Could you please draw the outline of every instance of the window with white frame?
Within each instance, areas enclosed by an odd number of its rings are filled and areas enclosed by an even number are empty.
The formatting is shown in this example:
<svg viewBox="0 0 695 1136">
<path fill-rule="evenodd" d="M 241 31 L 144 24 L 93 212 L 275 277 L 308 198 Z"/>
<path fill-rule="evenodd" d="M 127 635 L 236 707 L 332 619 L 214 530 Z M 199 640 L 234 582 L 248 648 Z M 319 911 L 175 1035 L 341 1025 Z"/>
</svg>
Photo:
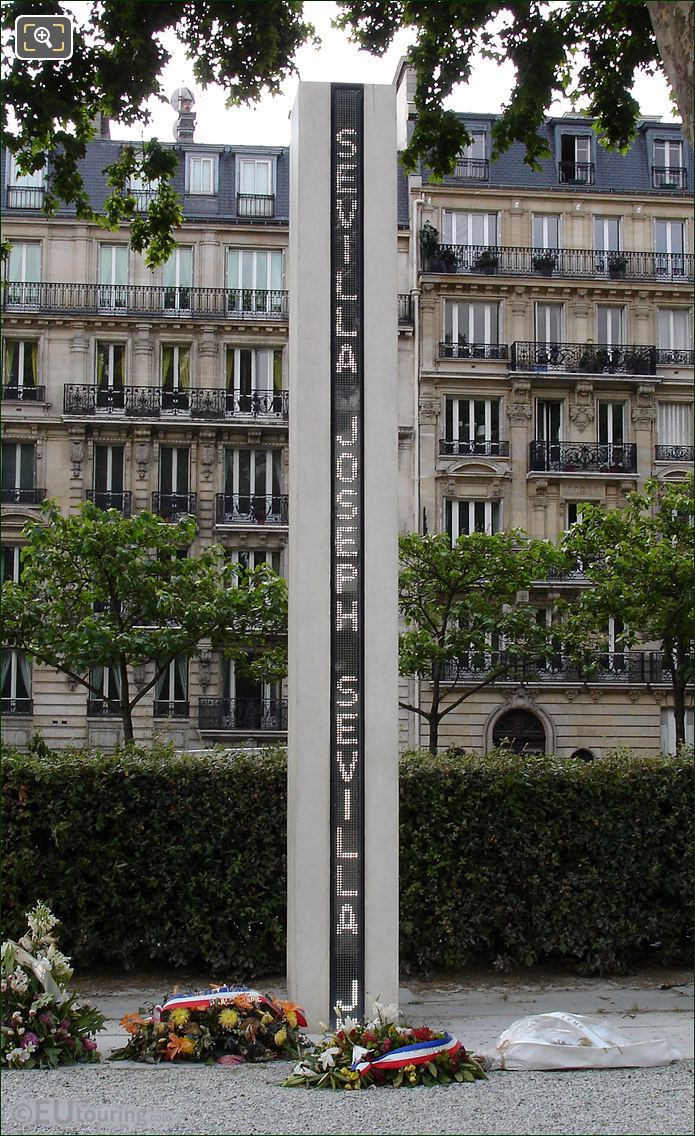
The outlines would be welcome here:
<svg viewBox="0 0 695 1136">
<path fill-rule="evenodd" d="M 239 216 L 273 217 L 274 179 L 273 161 L 268 158 L 238 157 L 238 180 L 237 211 Z"/>
<path fill-rule="evenodd" d="M 569 531 L 574 525 L 581 523 L 583 516 L 583 512 L 578 502 L 566 502 L 565 531 Z"/>
<path fill-rule="evenodd" d="M 203 196 L 210 196 L 217 194 L 218 170 L 218 154 L 195 154 L 187 153 L 186 158 L 186 193 L 190 195 Z"/>
<path fill-rule="evenodd" d="M 685 225 L 684 221 L 673 219 L 656 219 L 654 225 L 655 266 L 657 275 L 661 278 L 683 278 L 687 273 L 687 266 L 685 256 L 686 242 Z"/>
<path fill-rule="evenodd" d="M 610 447 L 617 446 L 621 447 L 625 441 L 625 403 L 618 401 L 599 401 L 598 408 L 598 444 Z"/>
<path fill-rule="evenodd" d="M 190 344 L 181 344 L 163 343 L 161 351 L 161 403 L 163 411 L 182 410 L 187 412 L 190 408 L 190 371 L 191 349 Z"/>
<path fill-rule="evenodd" d="M 490 212 L 466 212 L 443 210 L 442 217 L 442 235 L 443 243 L 448 244 L 493 247 L 498 244 L 498 214 Z"/>
<path fill-rule="evenodd" d="M 24 651 L 13 649 L 3 649 L 0 655 L 2 713 L 7 714 L 30 714 L 32 710 L 32 666 L 30 658 Z"/>
<path fill-rule="evenodd" d="M 501 531 L 501 502 L 497 500 L 477 500 L 445 499 L 444 505 L 445 519 L 445 528 L 453 543 L 462 535 L 468 535 L 474 532 L 481 532 L 491 534 Z"/>
<path fill-rule="evenodd" d="M 225 452 L 225 496 L 237 498 L 246 506 L 246 512 L 250 509 L 250 502 L 257 498 L 267 501 L 278 496 L 281 491 L 281 469 L 282 457 L 280 449 L 265 450 L 227 448 Z"/>
<path fill-rule="evenodd" d="M 485 357 L 488 353 L 486 347 L 499 345 L 500 331 L 500 305 L 496 302 L 472 302 L 460 300 L 444 300 L 444 345 L 451 344 L 470 348 L 468 354 L 475 356 L 477 347 L 480 357 Z M 490 357 L 497 357 L 493 352 Z M 456 354 L 461 355 L 460 349 Z"/>
<path fill-rule="evenodd" d="M 127 245 L 101 244 L 98 251 L 98 302 L 100 309 L 121 310 L 127 306 L 128 257 L 128 249 Z"/>
<path fill-rule="evenodd" d="M 38 364 L 38 342 L 34 340 L 25 340 L 5 339 L 3 349 L 3 398 L 16 398 L 35 397 L 37 392 Z"/>
<path fill-rule="evenodd" d="M 159 480 L 160 495 L 169 500 L 176 499 L 180 509 L 186 507 L 189 488 L 190 451 L 189 446 L 171 446 L 165 445 L 160 447 Z"/>
<path fill-rule="evenodd" d="M 9 306 L 38 307 L 41 273 L 41 243 L 32 241 L 14 241 L 11 246 L 7 260 L 7 302 Z"/>
<path fill-rule="evenodd" d="M 621 246 L 621 219 L 617 217 L 596 216 L 593 223 L 594 237 L 594 250 L 601 252 L 619 251 Z"/>
<path fill-rule="evenodd" d="M 193 274 L 193 248 L 186 246 L 177 246 L 163 266 L 162 272 L 163 294 L 163 303 L 165 311 L 189 311 L 191 307 Z"/>
<path fill-rule="evenodd" d="M 169 662 L 157 680 L 155 687 L 154 717 L 188 717 L 188 659 L 180 655 Z"/>
<path fill-rule="evenodd" d="M 283 250 L 247 249 L 229 248 L 227 252 L 226 269 L 227 305 L 229 311 L 254 312 L 281 312 L 284 304 L 283 281 Z"/>
<path fill-rule="evenodd" d="M 33 443 L 5 441 L 2 447 L 2 484 L 3 500 L 20 502 L 32 500 L 29 496 L 35 488 L 35 448 Z"/>
<path fill-rule="evenodd" d="M 690 314 L 687 308 L 659 308 L 657 314 L 658 345 L 660 349 L 676 351 L 686 351 L 692 348 L 690 330 Z"/>
<path fill-rule="evenodd" d="M 125 505 L 124 482 L 124 445 L 97 444 L 94 448 L 93 502 L 98 508 L 105 509 L 114 508 L 122 511 Z"/>
<path fill-rule="evenodd" d="M 657 405 L 657 458 L 678 457 L 678 450 L 683 452 L 679 455 L 685 460 L 692 460 L 693 436 L 693 402 L 661 401 Z M 677 451 L 670 455 L 665 450 Z"/>
<path fill-rule="evenodd" d="M 618 346 L 623 344 L 625 340 L 624 329 L 624 310 L 622 306 L 602 305 L 597 305 L 596 313 L 597 329 L 597 342 L 602 345 L 613 346 Z"/>
<path fill-rule="evenodd" d="M 660 718 L 661 753 L 676 756 L 676 738 L 675 715 L 673 708 L 661 707 Z M 691 709 L 686 709 L 685 718 L 685 740 L 687 744 L 692 745 L 695 737 L 695 712 Z"/>
<path fill-rule="evenodd" d="M 592 149 L 591 135 L 568 134 L 561 134 L 560 143 L 560 154 L 559 177 L 560 182 L 574 184 L 593 184 L 593 167 L 591 159 Z"/>
<path fill-rule="evenodd" d="M 2 583 L 8 582 L 19 583 L 21 576 L 22 569 L 21 556 L 21 546 L 11 545 L 3 545 L 2 552 Z"/>
<path fill-rule="evenodd" d="M 44 182 L 44 169 L 20 173 L 15 155 L 8 155 L 7 206 L 11 208 L 32 209 L 39 209 L 43 205 L 45 189 Z"/>
<path fill-rule="evenodd" d="M 88 715 L 97 715 L 118 716 L 120 712 L 121 686 L 121 677 L 118 668 L 114 666 L 96 666 L 91 669 L 90 676 L 90 686 L 88 705 Z"/>
<path fill-rule="evenodd" d="M 277 549 L 246 549 L 234 549 L 229 551 L 229 558 L 232 563 L 237 564 L 244 570 L 251 571 L 266 563 L 277 575 L 281 574 L 281 551 Z"/>
<path fill-rule="evenodd" d="M 235 729 L 257 730 L 286 728 L 285 712 L 285 704 L 281 699 L 281 687 L 279 682 L 270 683 L 262 682 L 242 673 L 242 668 L 235 666 L 234 660 L 224 660 L 223 682 L 224 698 L 227 703 L 226 709 L 229 715 L 229 727 Z"/>
<path fill-rule="evenodd" d="M 443 449 L 445 453 L 456 454 L 471 454 L 500 455 L 500 399 L 447 398 L 445 400 L 445 435 Z"/>
<path fill-rule="evenodd" d="M 126 348 L 125 343 L 117 343 L 97 340 L 95 352 L 96 380 L 97 391 L 102 393 L 116 391 L 122 392 L 125 382 L 125 370 Z"/>
<path fill-rule="evenodd" d="M 561 344 L 563 340 L 563 327 L 564 305 L 560 303 L 537 303 L 535 309 L 535 338 L 537 342 L 548 344 Z"/>
<path fill-rule="evenodd" d="M 454 173 L 456 177 L 468 179 L 486 181 L 488 177 L 487 144 L 487 135 L 485 130 L 477 129 L 469 129 L 470 142 L 461 150 L 457 158 Z"/>
<path fill-rule="evenodd" d="M 228 414 L 271 415 L 283 414 L 283 398 L 282 349 L 275 348 L 227 346 L 225 360 L 225 378 L 227 397 L 227 410 Z"/>
<path fill-rule="evenodd" d="M 653 146 L 653 176 L 652 183 L 657 188 L 685 188 L 682 141 L 675 139 L 661 138 L 663 139 L 655 139 Z"/>
<path fill-rule="evenodd" d="M 534 214 L 532 220 L 532 242 L 534 250 L 557 250 L 560 246 L 560 216 L 555 214 L 547 214 Z"/>
</svg>

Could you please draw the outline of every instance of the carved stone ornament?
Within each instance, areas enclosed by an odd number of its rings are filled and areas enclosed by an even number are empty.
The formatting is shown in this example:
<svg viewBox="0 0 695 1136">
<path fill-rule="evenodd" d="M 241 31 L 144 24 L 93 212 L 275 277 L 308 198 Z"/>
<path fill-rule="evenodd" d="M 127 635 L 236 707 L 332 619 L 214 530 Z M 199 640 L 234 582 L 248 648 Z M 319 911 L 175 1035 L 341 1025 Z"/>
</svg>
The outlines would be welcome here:
<svg viewBox="0 0 695 1136">
<path fill-rule="evenodd" d="M 523 424 L 532 418 L 531 391 L 531 386 L 529 382 L 524 380 L 520 380 L 512 384 L 511 396 L 508 405 L 508 416 L 511 421 L 516 423 Z"/>
<path fill-rule="evenodd" d="M 208 648 L 201 648 L 199 652 L 199 685 L 204 692 L 207 692 L 210 682 L 211 677 L 212 651 Z"/>
<path fill-rule="evenodd" d="M 136 436 L 134 448 L 134 452 L 137 475 L 137 480 L 141 481 L 146 480 L 150 454 L 150 442 L 149 437 Z"/>
<path fill-rule="evenodd" d="M 569 407 L 569 418 L 576 426 L 580 434 L 595 420 L 595 410 L 593 394 L 593 387 L 591 383 L 578 382 Z"/>
<path fill-rule="evenodd" d="M 202 443 L 199 451 L 201 468 L 200 474 L 202 482 L 210 482 L 213 478 L 213 470 L 215 459 L 215 447 L 213 442 L 206 441 Z"/>
<path fill-rule="evenodd" d="M 146 680 L 146 669 L 145 665 L 138 665 L 133 670 L 133 677 L 134 683 L 137 689 L 140 690 L 144 687 Z"/>
<path fill-rule="evenodd" d="M 436 423 L 439 406 L 437 400 L 433 399 L 424 398 L 420 400 L 419 411 L 420 421 L 424 423 Z"/>
<path fill-rule="evenodd" d="M 639 385 L 632 406 L 631 415 L 634 426 L 647 428 L 651 426 L 655 420 L 656 414 L 656 409 L 654 387 L 646 385 Z"/>
<path fill-rule="evenodd" d="M 81 480 L 82 476 L 82 467 L 84 459 L 85 439 L 83 434 L 70 434 L 70 457 L 72 468 L 72 480 Z"/>
</svg>

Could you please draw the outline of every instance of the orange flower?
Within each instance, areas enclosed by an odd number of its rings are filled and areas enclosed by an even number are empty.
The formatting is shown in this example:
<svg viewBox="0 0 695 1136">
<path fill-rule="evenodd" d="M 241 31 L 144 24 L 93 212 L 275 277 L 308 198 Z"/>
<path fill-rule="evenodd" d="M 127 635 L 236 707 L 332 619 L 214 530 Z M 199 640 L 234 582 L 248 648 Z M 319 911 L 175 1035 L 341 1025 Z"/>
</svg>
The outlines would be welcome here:
<svg viewBox="0 0 695 1136">
<path fill-rule="evenodd" d="M 120 1020 L 120 1023 L 129 1034 L 133 1035 L 138 1033 L 142 1025 L 148 1024 L 150 1019 L 145 1018 L 136 1013 L 125 1014 Z"/>
<path fill-rule="evenodd" d="M 295 1029 L 298 1023 L 301 1026 L 306 1026 L 307 1024 L 303 1009 L 298 1004 L 288 1001 L 278 999 L 274 1002 L 283 1009 L 289 1025 Z"/>
<path fill-rule="evenodd" d="M 252 1011 L 254 1007 L 254 1003 L 244 994 L 236 995 L 232 1000 L 234 1005 L 244 1013 L 248 1013 Z"/>
<path fill-rule="evenodd" d="M 167 1059 L 173 1062 L 177 1055 L 189 1056 L 195 1052 L 195 1043 L 193 1039 L 185 1036 L 181 1037 L 173 1032 L 169 1032 L 169 1041 L 163 1056 Z"/>
</svg>

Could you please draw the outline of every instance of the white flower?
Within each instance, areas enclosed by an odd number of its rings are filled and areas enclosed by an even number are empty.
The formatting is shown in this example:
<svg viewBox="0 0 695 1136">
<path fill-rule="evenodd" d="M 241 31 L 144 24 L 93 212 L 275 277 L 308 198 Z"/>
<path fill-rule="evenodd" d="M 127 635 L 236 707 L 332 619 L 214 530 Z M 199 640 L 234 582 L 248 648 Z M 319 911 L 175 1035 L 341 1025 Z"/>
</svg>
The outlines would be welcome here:
<svg viewBox="0 0 695 1136">
<path fill-rule="evenodd" d="M 42 938 L 50 932 L 58 921 L 45 903 L 37 903 L 31 911 L 26 913 L 26 917 L 34 939 Z"/>
<path fill-rule="evenodd" d="M 6 1058 L 8 1065 L 20 1065 L 26 1062 L 30 1057 L 34 1046 L 29 1046 L 25 1048 L 15 1048 L 9 1051 Z"/>
<path fill-rule="evenodd" d="M 336 1028 L 343 1031 L 347 1035 L 360 1026 L 360 1021 L 349 1016 L 343 1018 L 337 1017 Z"/>
<path fill-rule="evenodd" d="M 382 1024 L 397 1024 L 399 1016 L 398 1004 L 394 1003 L 390 1004 L 385 1004 L 375 1000 L 373 1003 L 373 1010 Z"/>
<path fill-rule="evenodd" d="M 318 1059 L 324 1070 L 335 1065 L 333 1054 L 339 1054 L 340 1050 L 338 1047 L 334 1046 L 328 1048 L 321 1053 Z"/>
<path fill-rule="evenodd" d="M 364 1060 L 371 1051 L 371 1050 L 362 1046 L 353 1046 L 351 1063 L 353 1066 Z"/>
<path fill-rule="evenodd" d="M 27 990 L 29 985 L 28 978 L 24 971 L 19 967 L 16 967 L 9 980 L 10 986 L 13 990 L 19 993 L 25 993 Z"/>
<path fill-rule="evenodd" d="M 314 1071 L 311 1066 L 310 1066 L 304 1062 L 300 1062 L 293 1068 L 293 1075 L 306 1076 L 314 1076 Z"/>
</svg>

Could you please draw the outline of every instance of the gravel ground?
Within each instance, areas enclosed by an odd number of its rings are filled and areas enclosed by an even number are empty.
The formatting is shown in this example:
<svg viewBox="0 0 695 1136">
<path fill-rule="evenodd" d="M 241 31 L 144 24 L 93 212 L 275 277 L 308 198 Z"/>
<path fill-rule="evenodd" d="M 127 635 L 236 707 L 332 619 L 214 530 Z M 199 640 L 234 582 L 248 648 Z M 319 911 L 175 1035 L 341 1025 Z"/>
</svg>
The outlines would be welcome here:
<svg viewBox="0 0 695 1136">
<path fill-rule="evenodd" d="M 689 1061 L 652 1069 L 542 1073 L 492 1073 L 488 1081 L 440 1088 L 382 1089 L 342 1094 L 280 1087 L 290 1064 L 236 1067 L 148 1067 L 129 1063 L 109 1064 L 47 1072 L 14 1070 L 3 1074 L 3 1133 L 40 1134 L 64 1133 L 97 1134 L 135 1132 L 157 1134 L 299 1134 L 305 1136 L 357 1133 L 361 1136 L 447 1134 L 458 1136 L 574 1136 L 686 1136 L 693 1131 L 692 1098 L 693 1063 Z"/>
</svg>

